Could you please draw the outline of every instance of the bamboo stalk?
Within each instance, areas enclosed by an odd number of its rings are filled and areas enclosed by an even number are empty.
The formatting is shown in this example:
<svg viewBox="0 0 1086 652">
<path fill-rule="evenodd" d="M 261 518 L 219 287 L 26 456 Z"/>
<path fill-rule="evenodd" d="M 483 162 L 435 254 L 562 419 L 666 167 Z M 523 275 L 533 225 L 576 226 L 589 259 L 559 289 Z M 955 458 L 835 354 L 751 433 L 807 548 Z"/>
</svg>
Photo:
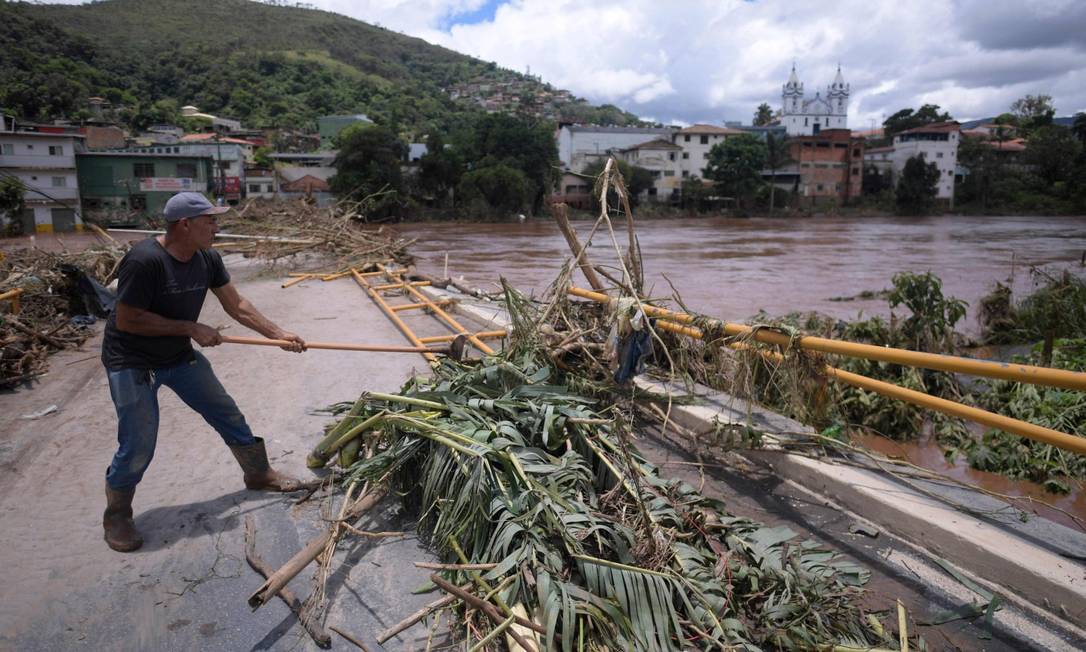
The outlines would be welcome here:
<svg viewBox="0 0 1086 652">
<path fill-rule="evenodd" d="M 431 613 L 437 610 L 453 603 L 458 599 L 453 595 L 448 595 L 426 605 L 406 618 L 379 633 L 376 639 L 382 645 L 388 640 L 417 623 Z M 460 590 L 470 587 L 470 583 L 459 586 Z"/>
<path fill-rule="evenodd" d="M 313 539 L 300 551 L 278 570 L 269 577 L 247 600 L 248 604 L 254 611 L 267 602 L 281 591 L 283 587 L 315 559 L 322 552 L 332 536 L 334 527 Z M 352 520 L 360 516 L 379 502 L 385 496 L 386 490 L 378 489 L 358 499 L 345 515 L 345 519 Z"/>
<path fill-rule="evenodd" d="M 432 574 L 430 578 L 433 583 L 443 590 L 472 605 L 481 611 L 497 624 L 501 624 L 505 620 L 494 605 L 484 601 L 472 594 L 460 589 L 446 581 L 436 574 Z M 545 635 L 547 629 L 531 621 L 514 615 L 514 622 Z M 526 639 L 514 630 L 510 630 L 510 634 L 522 648 L 530 652 L 536 650 Z"/>
<path fill-rule="evenodd" d="M 587 256 L 585 249 L 581 245 L 575 232 L 570 225 L 568 218 L 568 207 L 563 203 L 558 203 L 551 206 L 553 215 L 575 258 L 575 262 L 579 267 L 593 289 L 600 291 L 604 289 L 604 285 L 596 274 Z"/>
<path fill-rule="evenodd" d="M 279 596 L 296 615 L 299 621 L 310 635 L 318 646 L 326 649 L 331 646 L 331 637 L 320 628 L 318 624 L 312 619 L 305 617 L 303 605 L 285 585 L 279 592 Z M 245 534 L 246 560 L 252 568 L 267 579 L 274 572 L 256 551 L 255 536 L 255 527 L 252 515 L 246 515 L 245 522 Z"/>
<path fill-rule="evenodd" d="M 329 626 L 330 629 L 365 652 L 369 652 L 369 648 L 357 638 L 350 634 L 334 626 Z"/>
</svg>

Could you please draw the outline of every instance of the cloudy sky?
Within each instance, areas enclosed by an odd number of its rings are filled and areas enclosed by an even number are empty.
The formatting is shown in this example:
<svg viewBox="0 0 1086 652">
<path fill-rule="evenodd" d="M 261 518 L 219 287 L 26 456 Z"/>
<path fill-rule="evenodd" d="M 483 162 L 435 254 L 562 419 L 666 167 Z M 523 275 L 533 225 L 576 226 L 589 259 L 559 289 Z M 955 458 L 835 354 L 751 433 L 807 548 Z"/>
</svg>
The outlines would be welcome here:
<svg viewBox="0 0 1086 652">
<path fill-rule="evenodd" d="M 761 1 L 715 0 L 307 0 L 317 6 L 421 38 L 522 72 L 528 70 L 554 85 L 598 103 L 613 103 L 640 116 L 664 122 L 749 122 L 757 105 L 764 101 L 778 109 L 781 89 L 793 62 L 809 96 L 829 85 L 839 62 L 852 91 L 849 126 L 862 130 L 900 109 L 935 102 L 961 120 L 1004 113 L 1013 100 L 1027 94 L 1051 94 L 1060 116 L 1086 109 L 1086 3 L 1081 0 L 904 0 Z"/>
<path fill-rule="evenodd" d="M 1024 94 L 1051 94 L 1059 116 L 1086 110 L 1086 0 L 670 0 L 305 0 L 315 6 L 408 34 L 518 71 L 531 73 L 595 103 L 613 103 L 642 117 L 666 123 L 750 121 L 758 104 L 766 101 L 776 110 L 793 60 L 809 97 L 832 82 L 838 62 L 851 89 L 849 127 L 865 130 L 900 109 L 934 102 L 960 120 L 998 115 Z"/>
</svg>

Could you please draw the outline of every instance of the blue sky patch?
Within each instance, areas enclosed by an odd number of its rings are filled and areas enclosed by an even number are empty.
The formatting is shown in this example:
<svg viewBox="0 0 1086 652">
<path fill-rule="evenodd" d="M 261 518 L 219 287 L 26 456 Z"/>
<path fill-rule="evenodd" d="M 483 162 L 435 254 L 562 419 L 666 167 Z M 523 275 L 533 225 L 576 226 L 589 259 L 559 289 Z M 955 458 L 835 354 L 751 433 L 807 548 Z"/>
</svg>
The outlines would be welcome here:
<svg viewBox="0 0 1086 652">
<path fill-rule="evenodd" d="M 456 25 L 469 25 L 473 24 L 493 21 L 496 11 L 499 6 L 508 2 L 508 0 L 486 0 L 479 8 L 471 11 L 448 15 L 442 18 L 439 25 L 439 29 L 446 32 Z"/>
</svg>

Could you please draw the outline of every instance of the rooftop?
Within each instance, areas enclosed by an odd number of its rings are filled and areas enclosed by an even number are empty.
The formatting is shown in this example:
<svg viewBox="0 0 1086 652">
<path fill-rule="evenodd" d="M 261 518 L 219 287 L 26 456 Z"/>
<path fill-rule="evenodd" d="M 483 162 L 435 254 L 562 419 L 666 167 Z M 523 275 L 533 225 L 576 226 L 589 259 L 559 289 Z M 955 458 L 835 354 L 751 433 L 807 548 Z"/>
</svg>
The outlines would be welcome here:
<svg viewBox="0 0 1086 652">
<path fill-rule="evenodd" d="M 679 134 L 705 134 L 728 135 L 741 135 L 747 132 L 742 130 L 728 127 L 723 127 L 705 124 L 695 124 L 691 126 L 678 131 Z"/>
<path fill-rule="evenodd" d="M 216 143 L 233 144 L 255 146 L 253 142 L 246 140 L 229 137 L 222 137 L 216 138 L 216 134 L 204 133 L 192 134 L 186 135 L 180 138 L 179 142 L 183 144 L 204 143 Z"/>
<path fill-rule="evenodd" d="M 626 148 L 620 151 L 630 151 L 644 149 L 662 149 L 681 150 L 681 147 L 663 139 L 655 139 Z"/>
<path fill-rule="evenodd" d="M 948 133 L 960 131 L 960 124 L 955 121 L 949 121 L 947 122 L 933 123 L 903 131 L 897 134 L 899 136 L 908 134 L 931 133 Z"/>
</svg>

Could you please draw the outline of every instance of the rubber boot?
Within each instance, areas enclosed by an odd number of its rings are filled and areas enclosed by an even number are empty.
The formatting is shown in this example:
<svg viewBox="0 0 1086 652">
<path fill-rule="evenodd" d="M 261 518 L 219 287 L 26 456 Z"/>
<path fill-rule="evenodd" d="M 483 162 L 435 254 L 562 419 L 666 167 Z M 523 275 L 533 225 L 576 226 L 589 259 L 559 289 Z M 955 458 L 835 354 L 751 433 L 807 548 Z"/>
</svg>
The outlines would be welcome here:
<svg viewBox="0 0 1086 652">
<path fill-rule="evenodd" d="M 143 538 L 135 527 L 133 519 L 132 502 L 135 490 L 124 492 L 111 489 L 107 484 L 105 489 L 107 501 L 107 506 L 103 516 L 104 539 L 111 549 L 121 552 L 129 552 L 139 549 L 143 543 Z"/>
<path fill-rule="evenodd" d="M 244 482 L 247 489 L 254 490 L 266 490 L 286 492 L 309 488 L 312 483 L 305 483 L 271 469 L 268 459 L 264 439 L 256 437 L 256 443 L 245 446 L 230 446 L 230 449 L 244 473 Z"/>
</svg>

